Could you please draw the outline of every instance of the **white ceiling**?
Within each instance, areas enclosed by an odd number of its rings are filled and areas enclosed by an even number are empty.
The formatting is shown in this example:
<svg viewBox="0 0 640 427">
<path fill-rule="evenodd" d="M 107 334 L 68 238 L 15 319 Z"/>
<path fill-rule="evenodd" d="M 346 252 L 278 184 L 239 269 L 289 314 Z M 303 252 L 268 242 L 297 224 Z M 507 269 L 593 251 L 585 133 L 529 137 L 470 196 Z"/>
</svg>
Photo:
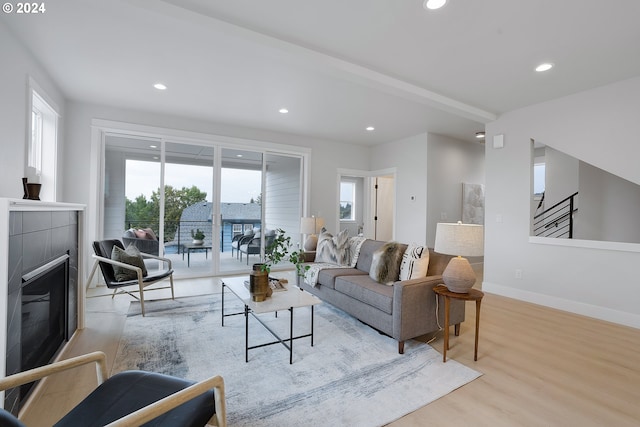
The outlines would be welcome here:
<svg viewBox="0 0 640 427">
<path fill-rule="evenodd" d="M 426 11 L 419 0 L 59 0 L 47 3 L 44 15 L 0 14 L 0 19 L 39 59 L 69 99 L 194 118 L 221 123 L 362 144 L 378 144 L 429 131 L 472 141 L 474 133 L 503 112 L 640 75 L 640 0 L 481 0 L 451 0 L 441 11 Z M 542 61 L 552 61 L 556 67 L 545 75 L 532 71 Z M 169 89 L 161 93 L 151 86 L 161 80 Z M 277 113 L 280 107 L 288 107 L 290 114 Z M 363 130 L 370 125 L 377 129 L 373 132 Z"/>
</svg>

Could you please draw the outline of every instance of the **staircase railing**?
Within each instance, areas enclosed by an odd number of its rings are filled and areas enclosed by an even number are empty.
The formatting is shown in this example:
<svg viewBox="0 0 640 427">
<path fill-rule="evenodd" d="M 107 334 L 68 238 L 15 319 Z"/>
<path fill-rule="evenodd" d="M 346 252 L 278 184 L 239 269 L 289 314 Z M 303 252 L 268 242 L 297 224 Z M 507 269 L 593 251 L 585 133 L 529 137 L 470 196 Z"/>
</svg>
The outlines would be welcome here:
<svg viewBox="0 0 640 427">
<path fill-rule="evenodd" d="M 575 199 L 578 194 L 578 191 L 540 213 L 535 215 L 533 219 L 533 232 L 535 236 L 558 238 L 573 238 L 574 224 L 573 213 L 577 211 L 575 207 Z"/>
</svg>

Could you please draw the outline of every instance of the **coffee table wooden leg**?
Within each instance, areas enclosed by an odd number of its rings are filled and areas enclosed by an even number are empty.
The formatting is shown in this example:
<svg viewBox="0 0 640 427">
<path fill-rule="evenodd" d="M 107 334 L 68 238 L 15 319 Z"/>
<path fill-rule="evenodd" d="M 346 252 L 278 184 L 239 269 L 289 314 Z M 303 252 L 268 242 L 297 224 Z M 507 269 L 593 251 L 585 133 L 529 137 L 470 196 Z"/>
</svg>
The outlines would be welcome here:
<svg viewBox="0 0 640 427">
<path fill-rule="evenodd" d="M 480 317 L 481 299 L 476 300 L 476 317 L 475 338 L 475 344 L 474 357 L 474 361 L 477 361 L 479 333 L 479 321 Z"/>
<path fill-rule="evenodd" d="M 443 357 L 443 363 L 446 362 L 446 354 L 449 347 L 449 328 L 450 306 L 450 302 L 448 297 L 444 295 L 445 309 L 445 319 L 444 334 Z"/>
</svg>

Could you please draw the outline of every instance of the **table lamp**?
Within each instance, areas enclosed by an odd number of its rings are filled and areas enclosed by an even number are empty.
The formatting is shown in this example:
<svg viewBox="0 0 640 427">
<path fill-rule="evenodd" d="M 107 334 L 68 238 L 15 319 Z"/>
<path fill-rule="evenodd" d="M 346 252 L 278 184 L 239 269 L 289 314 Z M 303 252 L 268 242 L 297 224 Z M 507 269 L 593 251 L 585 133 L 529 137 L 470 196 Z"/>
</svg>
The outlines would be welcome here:
<svg viewBox="0 0 640 427">
<path fill-rule="evenodd" d="M 303 245 L 304 251 L 308 252 L 312 252 L 316 250 L 317 242 L 318 240 L 317 233 L 319 233 L 324 224 L 323 218 L 313 217 L 302 217 L 301 220 L 300 233 L 308 236 Z"/>
<path fill-rule="evenodd" d="M 483 226 L 474 224 L 466 224 L 458 223 L 437 223 L 434 251 L 442 254 L 455 255 L 449 262 L 442 275 L 444 283 L 450 291 L 458 293 L 468 293 L 475 283 L 476 279 L 476 275 L 468 261 L 464 256 L 482 256 L 484 244 Z"/>
</svg>

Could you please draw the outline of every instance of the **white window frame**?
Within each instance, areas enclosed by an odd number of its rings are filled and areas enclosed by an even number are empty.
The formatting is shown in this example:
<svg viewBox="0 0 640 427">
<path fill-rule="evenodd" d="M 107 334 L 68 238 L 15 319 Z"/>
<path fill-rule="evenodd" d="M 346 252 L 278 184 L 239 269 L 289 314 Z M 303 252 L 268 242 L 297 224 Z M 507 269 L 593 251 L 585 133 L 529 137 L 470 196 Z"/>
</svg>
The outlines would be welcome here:
<svg viewBox="0 0 640 427">
<path fill-rule="evenodd" d="M 340 218 L 340 222 L 354 222 L 356 217 L 356 207 L 355 203 L 356 193 L 356 183 L 352 181 L 346 180 L 340 180 L 340 194 L 342 191 L 342 185 L 347 184 L 351 185 L 351 201 L 346 201 L 340 200 L 339 204 L 338 209 L 341 209 L 343 202 L 351 203 L 351 213 L 350 218 Z"/>
<path fill-rule="evenodd" d="M 33 78 L 29 77 L 28 106 L 28 133 L 25 174 L 29 182 L 42 184 L 40 199 L 50 201 L 56 201 L 57 195 L 56 187 L 57 183 L 57 150 L 59 110 L 57 106 Z"/>
</svg>

